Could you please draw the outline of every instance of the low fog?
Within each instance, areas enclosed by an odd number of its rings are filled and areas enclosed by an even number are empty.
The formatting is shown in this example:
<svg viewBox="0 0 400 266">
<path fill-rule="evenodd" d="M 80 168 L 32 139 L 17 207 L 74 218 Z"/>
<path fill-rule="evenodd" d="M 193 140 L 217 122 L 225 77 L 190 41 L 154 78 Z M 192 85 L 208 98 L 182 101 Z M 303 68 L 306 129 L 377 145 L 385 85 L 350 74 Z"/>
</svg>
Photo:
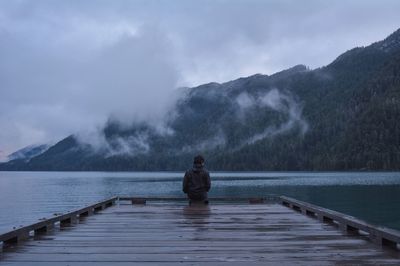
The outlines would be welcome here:
<svg viewBox="0 0 400 266">
<path fill-rule="evenodd" d="M 300 133 L 304 135 L 308 129 L 308 123 L 302 116 L 302 107 L 290 94 L 286 94 L 275 88 L 263 94 L 255 96 L 249 94 L 245 92 L 241 93 L 236 99 L 239 109 L 240 114 L 246 113 L 247 109 L 257 106 L 262 107 L 266 107 L 278 112 L 280 112 L 287 115 L 288 119 L 283 123 L 277 126 L 275 125 L 266 125 L 263 131 L 255 134 L 234 148 L 239 148 L 245 145 L 254 143 L 268 137 L 272 137 L 276 135 L 290 130 L 297 125 L 300 129 Z"/>
<path fill-rule="evenodd" d="M 269 74 L 302 63 L 314 68 L 326 65 L 341 53 L 353 47 L 367 45 L 374 41 L 382 39 L 400 26 L 400 2 L 395 0 L 377 1 L 309 1 L 305 3 L 296 1 L 69 1 L 1 1 L 0 9 L 0 160 L 4 160 L 11 152 L 31 144 L 52 143 L 71 134 L 78 134 L 83 140 L 98 141 L 93 137 L 110 117 L 128 125 L 134 122 L 147 122 L 162 134 L 169 133 L 162 123 L 184 90 L 176 88 L 188 87 L 214 81 L 222 82 L 257 73 Z M 280 111 L 289 113 L 289 121 L 280 128 L 268 128 L 248 141 L 253 142 L 260 138 L 290 127 L 295 123 L 302 124 L 301 109 L 289 96 L 277 91 L 270 92 L 277 94 L 255 100 L 243 94 L 237 102 L 242 105 L 258 103 L 279 109 L 285 101 L 289 107 Z M 139 150 L 146 152 L 148 148 L 144 139 L 132 139 Z M 223 142 L 223 133 L 216 135 L 213 145 Z M 301 125 L 306 130 L 307 124 Z"/>
</svg>

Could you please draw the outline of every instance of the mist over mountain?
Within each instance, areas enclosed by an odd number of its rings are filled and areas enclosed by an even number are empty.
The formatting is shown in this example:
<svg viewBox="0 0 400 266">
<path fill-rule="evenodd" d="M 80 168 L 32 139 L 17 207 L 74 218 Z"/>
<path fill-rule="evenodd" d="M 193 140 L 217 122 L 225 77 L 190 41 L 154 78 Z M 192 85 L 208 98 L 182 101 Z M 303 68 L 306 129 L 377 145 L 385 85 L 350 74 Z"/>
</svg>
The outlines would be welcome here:
<svg viewBox="0 0 400 266">
<path fill-rule="evenodd" d="M 206 157 L 207 167 L 213 170 L 400 170 L 400 29 L 384 40 L 365 47 L 354 48 L 341 55 L 329 65 L 312 71 L 302 64 L 269 76 L 259 74 L 223 83 L 210 83 L 192 88 L 185 88 L 176 103 L 165 115 L 161 122 L 137 122 L 129 124 L 119 122 L 118 117 L 110 118 L 104 128 L 88 136 L 72 135 L 60 141 L 43 152 L 29 158 L 10 157 L 11 161 L 0 165 L 0 170 L 94 170 L 117 171 L 140 170 L 183 170 L 190 166 L 193 155 L 200 153 Z"/>
<path fill-rule="evenodd" d="M 8 159 L 9 161 L 16 160 L 22 160 L 29 161 L 30 159 L 39 155 L 46 151 L 51 145 L 45 144 L 40 144 L 38 145 L 31 145 L 14 152 L 12 154 L 8 155 Z"/>
</svg>

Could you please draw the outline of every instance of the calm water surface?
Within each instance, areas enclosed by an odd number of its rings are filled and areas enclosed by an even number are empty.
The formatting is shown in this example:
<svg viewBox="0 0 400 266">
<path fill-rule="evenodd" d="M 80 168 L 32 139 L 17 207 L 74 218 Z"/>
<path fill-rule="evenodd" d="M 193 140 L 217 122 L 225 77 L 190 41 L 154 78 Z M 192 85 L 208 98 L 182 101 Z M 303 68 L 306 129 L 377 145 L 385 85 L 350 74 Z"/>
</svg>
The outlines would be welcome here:
<svg viewBox="0 0 400 266">
<path fill-rule="evenodd" d="M 15 226 L 26 225 L 34 222 L 41 218 L 83 206 L 115 195 L 126 196 L 183 196 L 181 189 L 181 182 L 183 173 L 161 172 L 126 172 L 122 173 L 102 172 L 0 172 L 0 233 L 11 230 Z M 280 195 L 285 195 L 339 211 L 368 221 L 375 224 L 400 229 L 400 172 L 387 172 L 383 173 L 367 172 L 326 172 L 320 173 L 306 172 L 216 172 L 211 174 L 212 180 L 212 190 L 209 196 L 263 196 L 271 194 Z"/>
</svg>

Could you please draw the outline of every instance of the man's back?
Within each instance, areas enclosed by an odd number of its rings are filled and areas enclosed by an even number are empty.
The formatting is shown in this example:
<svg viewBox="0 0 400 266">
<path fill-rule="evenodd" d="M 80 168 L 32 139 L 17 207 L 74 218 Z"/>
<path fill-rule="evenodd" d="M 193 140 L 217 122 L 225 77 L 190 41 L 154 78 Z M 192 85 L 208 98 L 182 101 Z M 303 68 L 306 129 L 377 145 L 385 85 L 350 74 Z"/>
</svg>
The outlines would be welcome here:
<svg viewBox="0 0 400 266">
<path fill-rule="evenodd" d="M 202 162 L 194 163 L 193 169 L 186 171 L 183 182 L 183 192 L 188 194 L 189 198 L 193 200 L 207 200 L 207 192 L 210 190 L 211 184 L 210 176 L 208 172 L 204 167 L 204 158 Z"/>
</svg>

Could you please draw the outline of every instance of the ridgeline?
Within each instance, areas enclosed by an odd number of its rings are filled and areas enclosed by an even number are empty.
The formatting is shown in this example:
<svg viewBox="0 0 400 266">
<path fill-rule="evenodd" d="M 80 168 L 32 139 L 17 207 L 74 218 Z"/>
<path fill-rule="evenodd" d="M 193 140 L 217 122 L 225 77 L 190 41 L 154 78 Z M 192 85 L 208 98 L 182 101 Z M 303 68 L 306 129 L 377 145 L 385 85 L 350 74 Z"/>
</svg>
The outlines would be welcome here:
<svg viewBox="0 0 400 266">
<path fill-rule="evenodd" d="M 96 146 L 82 142 L 75 136 L 71 135 L 52 146 L 42 153 L 31 158 L 17 158 L 0 165 L 0 170 L 97 171 L 168 170 L 184 170 L 190 165 L 193 156 L 200 152 L 206 157 L 208 169 L 214 170 L 400 170 L 400 29 L 385 39 L 368 46 L 347 51 L 327 66 L 312 70 L 302 65 L 268 76 L 259 74 L 221 84 L 213 83 L 185 89 L 185 95 L 180 98 L 175 107 L 160 125 L 150 125 L 146 123 L 135 123 L 128 127 L 111 119 L 99 134 L 100 143 Z"/>
</svg>

